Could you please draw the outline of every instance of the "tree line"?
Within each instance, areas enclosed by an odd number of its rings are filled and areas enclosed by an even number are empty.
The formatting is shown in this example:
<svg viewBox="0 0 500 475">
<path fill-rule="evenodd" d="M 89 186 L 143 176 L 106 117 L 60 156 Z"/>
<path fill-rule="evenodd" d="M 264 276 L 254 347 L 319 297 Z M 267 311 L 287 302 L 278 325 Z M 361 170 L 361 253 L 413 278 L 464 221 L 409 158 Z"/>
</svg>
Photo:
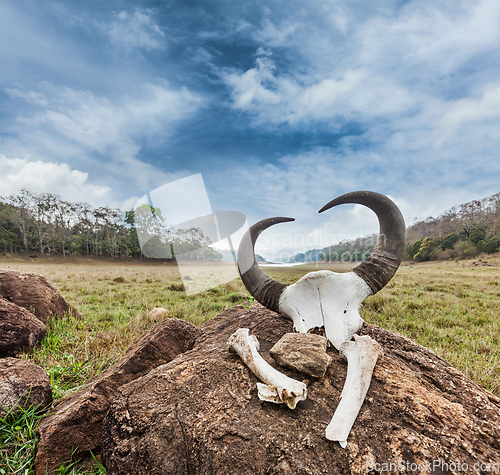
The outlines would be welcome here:
<svg viewBox="0 0 500 475">
<path fill-rule="evenodd" d="M 68 255 L 77 255 L 95 258 L 108 257 L 124 259 L 150 257 L 175 258 L 175 254 L 186 253 L 193 259 L 221 259 L 223 255 L 208 247 L 210 241 L 200 229 L 194 228 L 173 230 L 168 227 L 159 210 L 143 204 L 138 210 L 123 211 L 108 207 L 94 208 L 85 203 L 72 203 L 50 193 L 35 194 L 24 189 L 18 194 L 0 198 L 0 252 L 13 254 L 60 255 L 64 257 Z M 140 231 L 144 248 L 141 252 Z"/>
<path fill-rule="evenodd" d="M 482 253 L 492 254 L 500 251 L 500 192 L 480 200 L 475 200 L 452 208 L 436 218 L 431 217 L 416 223 L 407 229 L 407 244 L 405 256 L 418 262 L 437 259 L 458 259 L 475 257 Z"/>
<path fill-rule="evenodd" d="M 419 221 L 407 228 L 405 258 L 415 260 L 419 262 L 440 259 L 454 259 L 473 258 L 482 253 L 492 254 L 500 251 L 500 192 L 481 200 L 474 200 L 452 208 L 436 218 L 432 217 Z M 315 249 L 297 254 L 291 258 L 289 262 L 301 262 L 316 261 L 339 262 L 360 261 L 366 259 L 372 251 L 377 240 L 377 234 L 352 241 L 344 241 L 336 245 L 327 247 L 321 250 Z"/>
</svg>

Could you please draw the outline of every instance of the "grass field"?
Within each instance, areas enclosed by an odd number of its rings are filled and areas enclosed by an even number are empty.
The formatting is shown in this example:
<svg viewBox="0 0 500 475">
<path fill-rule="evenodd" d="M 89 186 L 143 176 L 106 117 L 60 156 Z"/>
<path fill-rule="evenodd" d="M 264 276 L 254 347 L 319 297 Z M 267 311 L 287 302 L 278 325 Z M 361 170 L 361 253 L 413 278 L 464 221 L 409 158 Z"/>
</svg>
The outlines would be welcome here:
<svg viewBox="0 0 500 475">
<path fill-rule="evenodd" d="M 0 268 L 37 272 L 45 275 L 80 312 L 84 317 L 82 321 L 68 318 L 50 322 L 47 336 L 42 345 L 31 353 L 21 356 L 45 368 L 50 375 L 55 398 L 59 399 L 72 392 L 116 361 L 137 338 L 157 322 L 148 313 L 155 307 L 165 307 L 170 315 L 197 324 L 212 318 L 226 308 L 246 301 L 246 290 L 239 279 L 196 295 L 187 296 L 176 265 L 147 263 L 105 262 L 80 259 L 20 260 L 1 258 Z M 367 321 L 398 332 L 433 350 L 472 379 L 494 393 L 500 396 L 500 258 L 487 259 L 493 266 L 483 266 L 484 262 L 461 261 L 412 264 L 403 263 L 395 277 L 382 291 L 366 300 L 360 314 Z M 33 432 L 41 416 L 29 412 L 0 422 L 0 474 L 30 474 L 36 440 Z M 292 283 L 309 271 L 319 269 L 314 264 L 291 268 L 266 268 L 265 272 L 284 283 Z M 97 464 L 83 471 L 69 464 L 61 469 L 61 474 L 106 473 Z M 349 265 L 336 264 L 321 267 L 339 272 L 348 271 Z"/>
</svg>

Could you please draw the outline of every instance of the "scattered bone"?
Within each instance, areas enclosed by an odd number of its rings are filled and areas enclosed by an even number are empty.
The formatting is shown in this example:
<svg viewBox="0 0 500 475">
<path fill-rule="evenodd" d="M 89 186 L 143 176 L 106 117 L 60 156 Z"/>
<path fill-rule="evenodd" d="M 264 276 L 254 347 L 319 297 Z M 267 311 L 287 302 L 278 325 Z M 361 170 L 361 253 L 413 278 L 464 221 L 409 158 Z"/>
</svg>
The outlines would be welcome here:
<svg viewBox="0 0 500 475">
<path fill-rule="evenodd" d="M 290 378 L 276 370 L 263 359 L 258 352 L 260 346 L 257 338 L 253 335 L 249 335 L 249 328 L 241 328 L 231 335 L 228 341 L 228 350 L 233 353 L 237 353 L 253 374 L 266 384 L 257 383 L 259 399 L 266 401 L 277 403 L 285 403 L 290 409 L 294 409 L 298 401 L 305 400 L 307 396 L 307 389 L 305 384 Z"/>
<path fill-rule="evenodd" d="M 331 357 L 326 353 L 327 339 L 321 335 L 298 333 L 287 333 L 271 348 L 270 353 L 274 360 L 281 366 L 299 371 L 308 375 L 318 378 L 323 377 L 327 368 L 331 361 Z"/>
<path fill-rule="evenodd" d="M 340 353 L 347 359 L 348 364 L 346 380 L 341 395 L 341 399 L 333 417 L 326 430 L 326 438 L 333 441 L 339 441 L 339 444 L 345 449 L 348 436 L 363 403 L 371 381 L 373 371 L 378 358 L 383 355 L 383 350 L 380 344 L 367 335 L 363 336 L 354 335 L 355 342 L 351 341 L 343 343 L 340 349 Z"/>
</svg>

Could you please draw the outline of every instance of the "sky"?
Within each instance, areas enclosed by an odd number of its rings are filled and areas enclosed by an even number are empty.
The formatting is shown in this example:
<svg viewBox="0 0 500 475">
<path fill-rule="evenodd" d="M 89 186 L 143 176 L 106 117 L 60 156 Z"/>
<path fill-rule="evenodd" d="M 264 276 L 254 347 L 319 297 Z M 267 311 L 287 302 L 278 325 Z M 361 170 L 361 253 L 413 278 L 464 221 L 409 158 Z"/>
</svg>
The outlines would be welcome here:
<svg viewBox="0 0 500 475">
<path fill-rule="evenodd" d="M 35 193 L 52 192 L 69 201 L 131 209 L 142 195 L 179 179 L 201 173 L 212 209 L 244 212 L 250 224 L 271 216 L 291 216 L 297 220 L 262 234 L 261 249 L 318 247 L 378 231 L 377 220 L 370 210 L 349 204 L 318 215 L 317 211 L 336 196 L 355 190 L 372 190 L 389 196 L 400 208 L 408 224 L 430 216 L 436 216 L 455 205 L 500 192 L 500 2 L 496 0 L 348 0 L 265 0 L 120 0 L 53 1 L 3 0 L 0 4 L 0 197 L 18 193 L 23 187 Z"/>
</svg>

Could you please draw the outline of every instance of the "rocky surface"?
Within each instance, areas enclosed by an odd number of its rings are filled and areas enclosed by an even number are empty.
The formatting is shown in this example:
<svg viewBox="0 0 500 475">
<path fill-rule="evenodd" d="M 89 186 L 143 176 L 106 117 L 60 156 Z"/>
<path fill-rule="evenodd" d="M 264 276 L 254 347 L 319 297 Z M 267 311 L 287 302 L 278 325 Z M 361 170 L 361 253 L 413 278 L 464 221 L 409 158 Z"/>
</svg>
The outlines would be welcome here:
<svg viewBox="0 0 500 475">
<path fill-rule="evenodd" d="M 47 331 L 45 325 L 32 314 L 24 308 L 18 306 L 0 297 L 0 357 L 10 356 L 22 351 L 28 352 L 32 350 L 36 343 L 42 340 L 45 336 Z"/>
<path fill-rule="evenodd" d="M 171 361 L 178 355 L 192 348 L 198 335 L 198 329 L 193 325 L 180 319 L 172 318 L 156 324 L 129 348 L 123 358 L 70 397 L 62 401 L 48 417 L 43 420 L 38 429 L 40 437 L 35 463 L 36 473 L 40 475 L 53 472 L 60 464 L 70 459 L 73 447 L 79 449 L 75 457 L 84 456 L 88 450 L 99 451 L 101 444 L 102 421 L 109 408 L 112 399 L 120 386 L 148 373 L 151 369 Z"/>
<path fill-rule="evenodd" d="M 0 270 L 0 297 L 28 310 L 32 313 L 42 322 L 46 325 L 48 317 L 64 315 L 70 312 L 74 316 L 80 318 L 81 316 L 77 310 L 66 302 L 58 290 L 40 274 L 10 270 Z"/>
<path fill-rule="evenodd" d="M 22 407 L 27 408 L 33 405 L 38 406 L 39 404 L 43 408 L 49 406 L 52 401 L 52 395 L 49 377 L 44 369 L 30 362 L 25 360 L 8 357 L 0 359 L 0 417 L 4 417 L 7 411 L 13 412 L 18 407 Z"/>
<path fill-rule="evenodd" d="M 307 375 L 318 378 L 324 376 L 328 366 L 331 361 L 331 357 L 326 353 L 327 344 L 327 340 L 324 336 L 308 333 L 287 333 L 269 350 L 270 354 L 279 365 L 287 368 L 296 370 Z"/>
<path fill-rule="evenodd" d="M 227 340 L 239 327 L 246 327 L 259 338 L 261 355 L 272 365 L 276 365 L 268 351 L 285 333 L 292 332 L 292 322 L 287 318 L 255 305 L 250 309 L 235 306 L 200 327 L 202 333 L 192 350 L 119 389 L 104 422 L 103 441 L 103 457 L 108 475 L 221 474 L 364 474 L 377 464 L 426 464 L 435 460 L 445 463 L 459 462 L 473 468 L 475 463 L 491 464 L 500 461 L 500 399 L 469 380 L 429 350 L 397 334 L 365 323 L 360 332 L 378 341 L 384 349 L 384 356 L 378 361 L 368 394 L 349 436 L 346 450 L 325 438 L 325 430 L 338 404 L 346 374 L 346 363 L 333 348 L 327 351 L 333 359 L 324 377 L 308 383 L 308 399 L 299 403 L 294 411 L 285 406 L 261 401 L 257 398 L 256 379 L 239 357 L 227 352 Z M 280 368 L 286 374 L 300 380 L 301 373 Z M 446 473 L 463 473 L 451 468 Z"/>
</svg>

